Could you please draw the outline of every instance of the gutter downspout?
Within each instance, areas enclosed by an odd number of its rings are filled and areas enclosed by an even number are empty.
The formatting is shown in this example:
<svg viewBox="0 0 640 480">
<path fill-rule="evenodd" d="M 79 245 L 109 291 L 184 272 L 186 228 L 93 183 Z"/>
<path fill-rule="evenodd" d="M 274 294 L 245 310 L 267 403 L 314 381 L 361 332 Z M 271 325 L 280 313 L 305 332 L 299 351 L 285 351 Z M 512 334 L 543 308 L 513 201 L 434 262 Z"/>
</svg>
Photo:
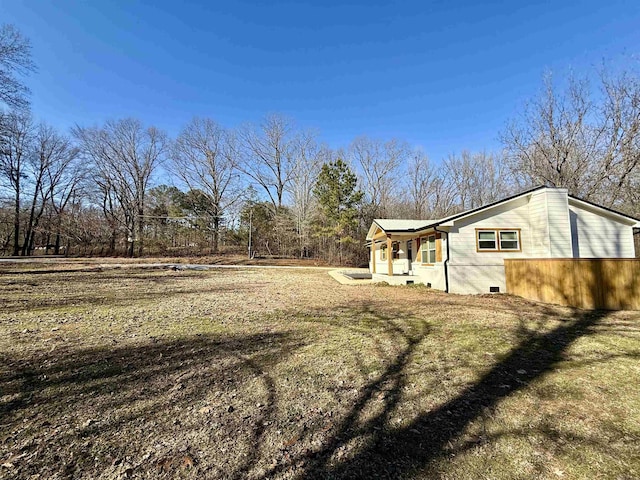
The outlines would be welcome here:
<svg viewBox="0 0 640 480">
<path fill-rule="evenodd" d="M 447 243 L 447 247 L 446 249 L 447 253 L 447 257 L 443 264 L 444 264 L 445 287 L 445 293 L 449 293 L 449 284 L 448 265 L 450 257 L 449 234 L 442 230 L 438 230 L 437 226 L 434 226 L 434 231 L 440 233 L 446 234 Z"/>
</svg>

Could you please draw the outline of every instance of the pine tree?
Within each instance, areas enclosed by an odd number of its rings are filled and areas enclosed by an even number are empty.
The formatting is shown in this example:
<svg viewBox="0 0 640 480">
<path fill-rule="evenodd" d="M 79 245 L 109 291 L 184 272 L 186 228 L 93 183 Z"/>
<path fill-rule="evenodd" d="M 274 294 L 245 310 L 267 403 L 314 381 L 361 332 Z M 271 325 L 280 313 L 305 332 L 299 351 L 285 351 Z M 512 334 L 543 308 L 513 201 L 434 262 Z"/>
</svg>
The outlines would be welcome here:
<svg viewBox="0 0 640 480">
<path fill-rule="evenodd" d="M 333 245 L 327 245 L 331 247 L 338 247 L 339 261 L 343 263 L 344 251 L 344 246 L 354 245 L 357 241 L 354 237 L 358 221 L 358 208 L 363 198 L 363 192 L 357 189 L 357 177 L 342 159 L 338 159 L 323 165 L 314 190 L 314 194 L 318 201 L 321 217 L 317 223 L 316 231 L 318 235 L 332 241 Z"/>
</svg>

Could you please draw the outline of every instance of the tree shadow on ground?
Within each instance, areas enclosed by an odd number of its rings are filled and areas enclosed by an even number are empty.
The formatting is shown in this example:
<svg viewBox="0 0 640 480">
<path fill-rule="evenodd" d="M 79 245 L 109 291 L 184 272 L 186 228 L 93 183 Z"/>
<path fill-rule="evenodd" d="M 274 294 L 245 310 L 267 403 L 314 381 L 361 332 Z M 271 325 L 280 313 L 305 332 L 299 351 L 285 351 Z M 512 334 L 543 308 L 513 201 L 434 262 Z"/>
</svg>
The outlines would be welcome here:
<svg viewBox="0 0 640 480">
<path fill-rule="evenodd" d="M 303 465 L 299 478 L 365 479 L 376 478 L 406 478 L 418 472 L 436 474 L 435 462 L 450 454 L 450 446 L 474 420 L 482 416 L 487 409 L 495 408 L 497 404 L 553 369 L 564 357 L 566 351 L 575 341 L 594 332 L 594 327 L 609 314 L 603 311 L 577 311 L 574 316 L 550 331 L 522 328 L 518 330 L 519 341 L 515 347 L 476 382 L 442 405 L 415 418 L 409 425 L 394 429 L 386 421 L 400 400 L 405 368 L 422 337 L 408 337 L 404 348 L 377 379 L 367 384 L 331 436 L 322 446 L 268 472 L 267 477 L 286 470 L 293 464 Z M 387 391 L 384 409 L 365 423 L 358 422 L 361 413 L 371 401 L 373 392 L 378 391 L 383 384 Z M 366 443 L 347 459 L 340 459 L 337 453 L 345 446 L 358 438 Z"/>
<path fill-rule="evenodd" d="M 516 302 L 518 323 L 508 326 L 516 344 L 471 385 L 461 388 L 456 384 L 448 401 L 428 410 L 423 409 L 407 424 L 394 428 L 392 416 L 413 400 L 406 395 L 407 382 L 416 376 L 415 359 L 424 358 L 427 340 L 432 341 L 441 321 L 430 323 L 424 315 L 413 315 L 417 307 L 393 309 L 382 302 L 363 301 L 339 307 L 282 311 L 285 328 L 275 333 L 261 326 L 262 334 L 196 335 L 175 339 L 159 338 L 123 346 L 43 351 L 26 358 L 9 358 L 0 352 L 0 441 L 16 459 L 19 470 L 13 478 L 28 478 L 32 475 L 107 478 L 110 471 L 126 476 L 129 467 L 136 478 L 181 477 L 220 478 L 396 478 L 440 475 L 441 460 L 475 448 L 477 444 L 465 437 L 465 430 L 501 402 L 557 367 L 575 340 L 607 329 L 606 312 L 572 311 L 572 315 L 561 319 L 557 309 L 540 306 L 524 308 Z M 318 361 L 307 369 L 311 375 L 328 365 L 325 377 L 305 378 L 306 371 L 296 374 L 294 387 L 279 377 L 289 359 L 296 368 Z M 420 366 L 420 372 L 433 378 L 421 393 L 438 388 L 438 359 Z M 292 404 L 283 395 L 306 394 L 301 423 L 288 410 Z M 345 364 L 358 379 L 340 388 L 333 376 Z M 505 428 L 487 435 L 484 441 L 491 442 L 505 436 L 527 436 L 527 431 Z M 332 335 L 327 340 L 343 350 L 332 350 L 324 364 L 319 364 L 324 331 Z M 540 427 L 541 435 L 564 435 L 550 424 Z M 313 408 L 327 405 L 335 411 L 316 413 Z M 328 392 L 319 405 L 310 404 Z M 589 438 L 578 440 L 589 445 Z"/>
<path fill-rule="evenodd" d="M 198 458 L 199 445 L 208 438 L 220 438 L 232 448 L 246 451 L 246 455 L 238 455 L 221 465 L 228 477 L 243 478 L 258 459 L 258 451 L 265 429 L 278 407 L 275 383 L 268 372 L 304 344 L 304 338 L 286 332 L 236 335 L 196 335 L 175 339 L 154 339 L 150 342 L 122 346 L 41 352 L 26 359 L 12 358 L 0 354 L 0 392 L 0 440 L 9 457 L 2 460 L 16 465 L 11 472 L 15 478 L 28 478 L 36 473 L 46 477 L 65 476 L 99 477 L 111 469 L 116 477 L 130 467 L 151 478 L 163 476 L 172 477 L 188 466 L 192 474 L 216 476 L 220 474 L 197 469 L 212 467 L 213 462 Z"/>
</svg>

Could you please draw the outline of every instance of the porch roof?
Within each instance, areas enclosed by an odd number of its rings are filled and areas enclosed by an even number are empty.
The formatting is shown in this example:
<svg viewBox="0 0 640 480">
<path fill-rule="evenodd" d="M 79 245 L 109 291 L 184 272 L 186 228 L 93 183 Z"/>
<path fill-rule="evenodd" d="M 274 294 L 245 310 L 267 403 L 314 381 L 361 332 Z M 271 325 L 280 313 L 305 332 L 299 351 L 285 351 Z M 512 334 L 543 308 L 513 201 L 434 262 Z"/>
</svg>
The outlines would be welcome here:
<svg viewBox="0 0 640 480">
<path fill-rule="evenodd" d="M 380 230 L 388 234 L 393 233 L 412 233 L 423 229 L 438 222 L 438 220 L 423 220 L 401 219 L 374 219 L 374 220 L 369 230 L 366 238 L 368 241 L 373 240 L 374 237 Z"/>
</svg>

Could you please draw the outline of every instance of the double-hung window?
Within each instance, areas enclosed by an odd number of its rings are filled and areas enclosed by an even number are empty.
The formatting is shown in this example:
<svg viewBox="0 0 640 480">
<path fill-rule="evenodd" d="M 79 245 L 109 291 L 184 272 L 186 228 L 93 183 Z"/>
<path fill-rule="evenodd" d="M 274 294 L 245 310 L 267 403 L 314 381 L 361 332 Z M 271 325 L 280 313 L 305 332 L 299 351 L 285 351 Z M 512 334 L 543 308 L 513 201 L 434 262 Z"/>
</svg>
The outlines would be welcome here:
<svg viewBox="0 0 640 480">
<path fill-rule="evenodd" d="M 477 252 L 517 251 L 521 251 L 520 234 L 520 229 L 476 229 Z"/>
<path fill-rule="evenodd" d="M 436 264 L 436 235 L 429 235 L 431 236 L 421 238 L 421 249 L 422 263 L 431 264 Z"/>
<path fill-rule="evenodd" d="M 520 251 L 519 232 L 516 230 L 502 230 L 497 233 L 499 233 L 500 251 Z"/>
<path fill-rule="evenodd" d="M 382 261 L 387 260 L 387 244 L 385 243 L 383 243 L 380 248 L 380 258 Z"/>
<path fill-rule="evenodd" d="M 497 251 L 496 231 L 490 230 L 478 230 L 477 233 L 477 245 L 479 251 Z"/>
</svg>

